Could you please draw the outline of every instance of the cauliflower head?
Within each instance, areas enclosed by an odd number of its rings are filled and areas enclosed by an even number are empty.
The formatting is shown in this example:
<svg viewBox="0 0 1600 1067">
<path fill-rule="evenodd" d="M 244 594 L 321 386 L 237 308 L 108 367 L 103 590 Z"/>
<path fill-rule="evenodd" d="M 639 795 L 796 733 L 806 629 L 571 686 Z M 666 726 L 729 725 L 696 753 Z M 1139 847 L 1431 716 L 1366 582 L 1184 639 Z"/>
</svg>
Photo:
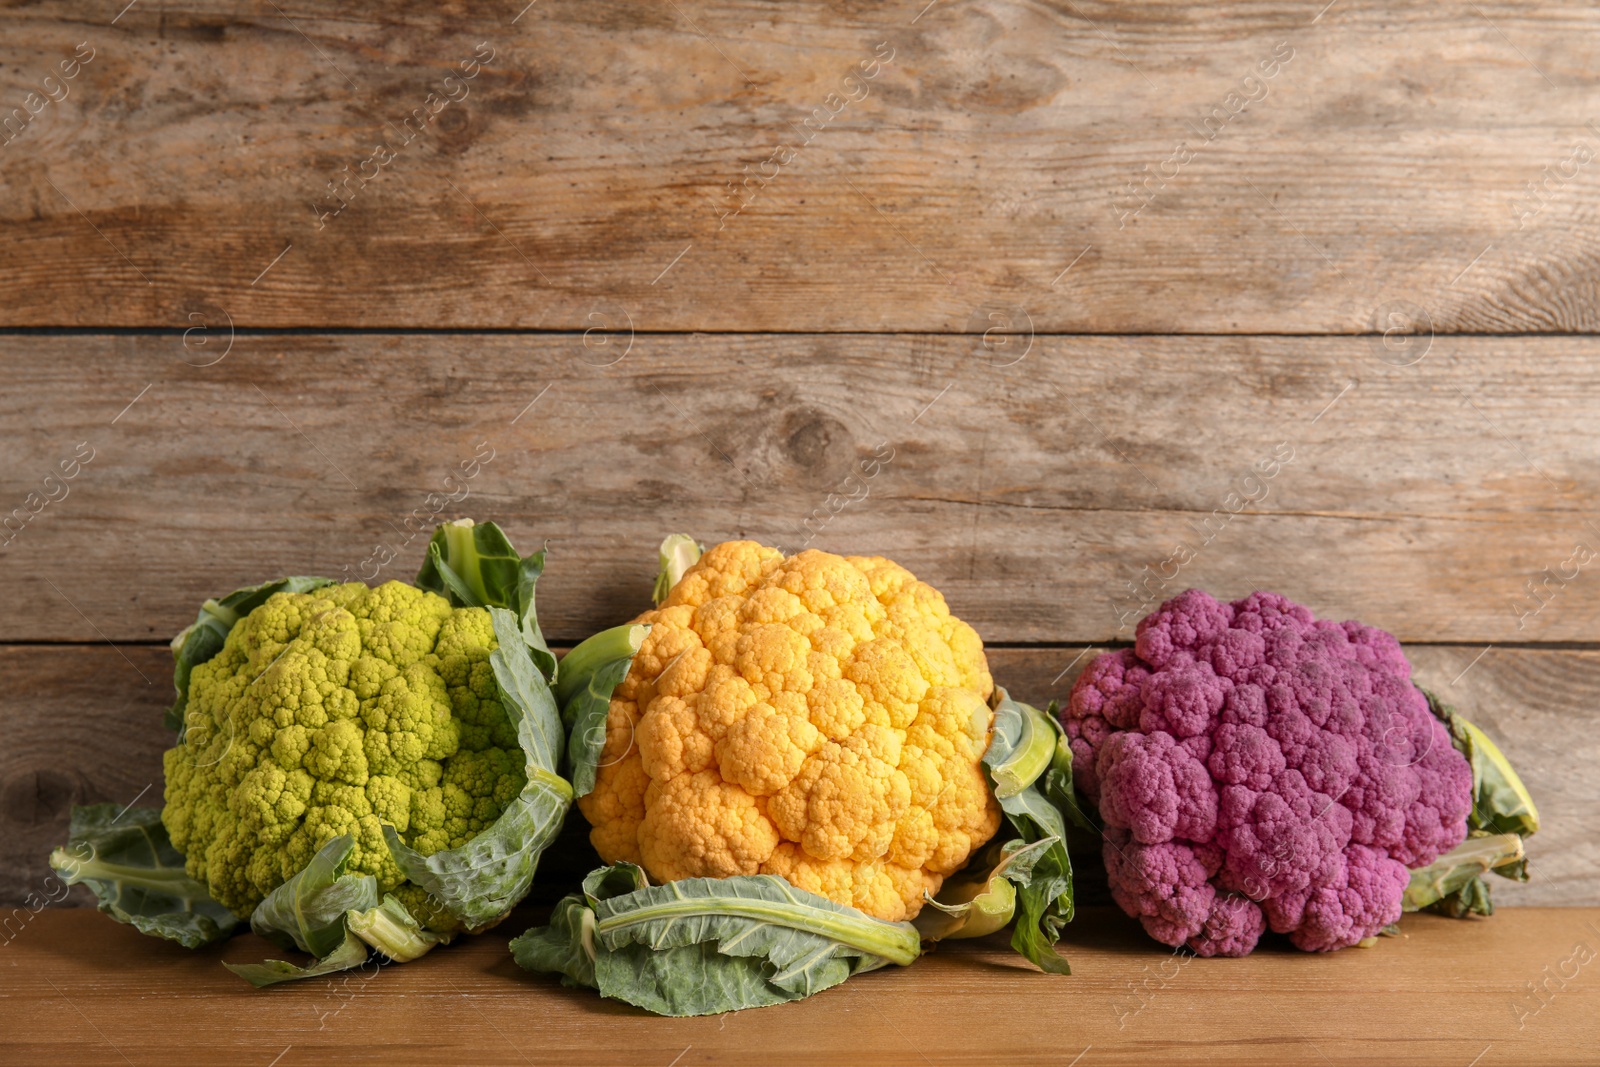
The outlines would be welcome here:
<svg viewBox="0 0 1600 1067">
<path fill-rule="evenodd" d="M 513 725 L 501 703 L 488 656 L 497 646 L 487 609 L 451 606 L 445 598 L 395 580 L 372 589 L 360 582 L 329 586 L 306 593 L 278 592 L 232 627 L 219 654 L 191 671 L 184 740 L 164 754 L 166 786 L 162 819 L 175 846 L 186 855 L 187 872 L 241 919 L 334 837 L 348 833 L 356 841 L 348 870 L 375 875 L 380 892 L 392 892 L 435 926 L 451 921 L 405 879 L 385 843 L 381 825 L 391 824 L 407 844 L 425 854 L 462 845 L 492 824 L 525 783 L 525 760 Z"/>
<path fill-rule="evenodd" d="M 977 633 L 950 613 L 942 595 L 890 560 L 805 551 L 787 559 L 777 550 L 742 540 L 715 546 L 685 573 L 658 607 L 635 620 L 652 626 L 624 681 L 613 693 L 596 787 L 578 803 L 592 826 L 590 839 L 606 863 L 637 862 L 655 881 L 767 873 L 883 920 L 905 920 L 999 828 L 1001 814 L 979 763 L 990 738 L 992 681 Z"/>
<path fill-rule="evenodd" d="M 1472 770 L 1410 679 L 1410 666 L 1393 635 L 1355 621 L 1316 620 L 1308 609 L 1266 591 L 1224 605 L 1200 590 L 1188 590 L 1139 622 L 1135 647 L 1101 655 L 1079 676 L 1063 714 L 1076 783 L 1097 804 L 1104 823 L 1104 854 L 1114 899 L 1157 940 L 1205 955 L 1245 955 L 1267 927 L 1287 935 L 1298 948 L 1319 952 L 1354 945 L 1399 919 L 1410 868 L 1426 865 L 1465 839 L 1473 787 Z"/>
</svg>

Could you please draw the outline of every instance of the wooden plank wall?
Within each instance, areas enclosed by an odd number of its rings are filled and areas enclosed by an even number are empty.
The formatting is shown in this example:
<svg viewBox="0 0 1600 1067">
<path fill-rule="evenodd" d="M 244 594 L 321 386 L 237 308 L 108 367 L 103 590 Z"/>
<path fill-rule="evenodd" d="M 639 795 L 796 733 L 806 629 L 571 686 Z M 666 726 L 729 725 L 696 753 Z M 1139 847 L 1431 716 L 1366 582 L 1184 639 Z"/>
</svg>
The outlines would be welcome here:
<svg viewBox="0 0 1600 1067">
<path fill-rule="evenodd" d="M 631 314 L 636 327 L 679 330 L 965 330 L 988 304 L 1024 307 L 1039 330 L 1083 332 L 1347 332 L 1372 329 L 1381 305 L 1408 300 L 1444 330 L 1588 330 L 1595 325 L 1594 169 L 1573 146 L 1595 146 L 1592 49 L 1600 12 L 1583 3 L 1454 2 L 1397 6 L 1376 0 L 1304 0 L 1226 5 L 1163 2 L 711 3 L 534 3 L 396 3 L 360 15 L 322 0 L 276 10 L 202 0 L 178 10 L 141 2 L 110 26 L 66 0 L 48 0 L 9 12 L 3 100 L 12 109 L 83 42 L 94 57 L 6 150 L 0 211 L 12 239 L 0 265 L 0 322 L 187 328 L 192 313 L 277 326 L 590 328 L 589 314 Z"/>
<path fill-rule="evenodd" d="M 1408 643 L 1419 676 L 1480 720 L 1525 770 L 1546 815 L 1532 886 L 1506 886 L 1503 902 L 1597 904 L 1600 612 L 1589 555 L 1600 549 L 1595 174 L 1593 7 L 1502 3 L 972 3 L 396 4 L 369 15 L 310 0 L 290 6 L 29 3 L 0 10 L 0 279 L 0 515 L 23 509 L 0 539 L 0 724 L 0 902 L 35 890 L 71 804 L 158 794 L 168 639 L 206 597 L 286 572 L 410 577 L 424 518 L 494 517 L 522 544 L 552 543 L 540 616 L 566 642 L 640 610 L 663 532 L 889 554 L 937 585 L 992 645 L 1000 679 L 1039 702 L 1063 696 L 1087 649 L 1127 640 L 1140 613 L 1189 584 L 1231 597 L 1261 586 L 1390 629 Z M 441 504 L 445 476 L 478 458 L 467 499 Z"/>
</svg>

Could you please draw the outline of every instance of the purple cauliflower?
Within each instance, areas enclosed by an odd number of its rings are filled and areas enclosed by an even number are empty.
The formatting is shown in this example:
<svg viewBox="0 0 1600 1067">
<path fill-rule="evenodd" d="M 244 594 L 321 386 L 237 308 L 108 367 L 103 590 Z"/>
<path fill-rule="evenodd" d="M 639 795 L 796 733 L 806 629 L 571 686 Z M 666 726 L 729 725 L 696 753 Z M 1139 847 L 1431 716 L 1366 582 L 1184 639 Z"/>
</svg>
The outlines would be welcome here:
<svg viewBox="0 0 1600 1067">
<path fill-rule="evenodd" d="M 1410 678 L 1410 666 L 1392 634 L 1355 622 L 1317 621 L 1309 610 L 1279 595 L 1261 591 L 1227 605 L 1198 590 L 1188 590 L 1139 622 L 1135 647 L 1102 654 L 1081 674 L 1062 713 L 1076 785 L 1096 804 L 1103 822 L 1104 854 L 1114 900 L 1156 940 L 1204 955 L 1247 955 L 1268 927 L 1305 951 L 1324 951 L 1352 946 L 1399 919 L 1410 872 L 1463 841 L 1474 788 L 1471 768 Z"/>
</svg>

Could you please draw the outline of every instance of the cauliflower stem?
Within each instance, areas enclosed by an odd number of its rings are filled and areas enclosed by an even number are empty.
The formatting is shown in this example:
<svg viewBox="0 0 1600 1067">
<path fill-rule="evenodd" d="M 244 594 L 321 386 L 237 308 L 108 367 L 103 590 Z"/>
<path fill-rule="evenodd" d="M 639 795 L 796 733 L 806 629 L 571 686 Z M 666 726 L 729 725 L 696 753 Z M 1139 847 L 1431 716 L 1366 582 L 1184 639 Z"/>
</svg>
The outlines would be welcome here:
<svg viewBox="0 0 1600 1067">
<path fill-rule="evenodd" d="M 588 638 L 576 646 L 561 659 L 555 689 L 558 702 L 565 707 L 576 694 L 588 686 L 595 674 L 609 664 L 624 659 L 630 659 L 638 650 L 649 629 L 647 625 L 623 624 L 600 632 Z"/>
<path fill-rule="evenodd" d="M 1515 833 L 1470 836 L 1464 843 L 1438 857 L 1428 865 L 1411 871 L 1409 883 L 1403 897 L 1403 910 L 1408 911 L 1433 910 L 1456 918 L 1471 914 L 1493 914 L 1493 906 L 1481 875 L 1524 863 L 1526 855 L 1523 836 Z"/>
<path fill-rule="evenodd" d="M 562 709 L 562 719 L 567 731 L 567 771 L 574 795 L 579 798 L 588 795 L 596 784 L 600 754 L 606 742 L 611 695 L 625 676 L 650 629 L 648 625 L 624 624 L 593 635 L 572 649 L 560 662 L 556 685 L 556 698 Z"/>
<path fill-rule="evenodd" d="M 926 942 L 982 937 L 1003 929 L 1014 917 L 1017 898 L 1016 885 L 1031 882 L 1033 864 L 1057 843 L 1055 838 L 1045 838 L 1028 845 L 1019 839 L 1000 844 L 994 840 L 961 872 L 947 880 L 938 897 L 928 900 L 914 922 Z"/>
<path fill-rule="evenodd" d="M 412 962 L 438 945 L 448 943 L 455 935 L 437 933 L 422 927 L 401 902 L 392 895 L 386 895 L 378 906 L 365 911 L 350 910 L 347 914 L 348 930 L 393 962 Z"/>
</svg>

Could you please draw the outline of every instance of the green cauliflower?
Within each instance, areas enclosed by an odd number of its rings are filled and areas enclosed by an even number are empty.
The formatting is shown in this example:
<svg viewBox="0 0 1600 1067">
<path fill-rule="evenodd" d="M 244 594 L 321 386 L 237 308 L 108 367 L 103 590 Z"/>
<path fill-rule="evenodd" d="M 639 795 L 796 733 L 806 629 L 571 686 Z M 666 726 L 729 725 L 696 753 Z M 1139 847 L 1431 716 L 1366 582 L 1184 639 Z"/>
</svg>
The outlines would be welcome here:
<svg viewBox="0 0 1600 1067">
<path fill-rule="evenodd" d="M 174 845 L 186 858 L 186 872 L 236 915 L 245 919 L 269 892 L 300 871 L 325 844 L 343 834 L 355 840 L 348 871 L 374 875 L 380 893 L 391 893 L 430 927 L 453 932 L 460 924 L 430 902 L 420 887 L 408 882 L 385 843 L 382 824 L 392 825 L 402 841 L 424 855 L 459 847 L 490 826 L 525 786 L 524 758 L 512 720 L 502 705 L 489 657 L 497 646 L 487 608 L 453 607 L 444 596 L 391 580 L 373 589 L 358 582 L 275 594 L 232 627 L 219 653 L 191 671 L 183 738 L 164 757 L 166 788 L 162 819 Z"/>
<path fill-rule="evenodd" d="M 414 585 L 391 581 L 376 588 L 300 574 L 246 587 L 202 604 L 194 622 L 173 638 L 175 701 L 162 720 L 179 738 L 165 756 L 166 789 L 163 809 L 102 804 L 73 808 L 68 843 L 50 854 L 58 878 L 90 888 L 102 912 L 145 933 L 195 948 L 227 938 L 246 918 L 252 931 L 280 948 L 314 956 L 309 965 L 280 960 L 226 966 L 258 988 L 360 966 L 374 949 L 395 963 L 415 960 L 459 933 L 484 931 L 502 920 L 526 894 L 575 797 L 593 786 L 594 722 L 604 723 L 613 687 L 626 675 L 648 627 L 622 625 L 585 640 L 558 663 L 537 623 L 534 594 L 546 553 L 520 555 L 497 524 L 460 519 L 436 527 Z M 588 770 L 580 785 L 562 777 L 569 767 Z"/>
</svg>

